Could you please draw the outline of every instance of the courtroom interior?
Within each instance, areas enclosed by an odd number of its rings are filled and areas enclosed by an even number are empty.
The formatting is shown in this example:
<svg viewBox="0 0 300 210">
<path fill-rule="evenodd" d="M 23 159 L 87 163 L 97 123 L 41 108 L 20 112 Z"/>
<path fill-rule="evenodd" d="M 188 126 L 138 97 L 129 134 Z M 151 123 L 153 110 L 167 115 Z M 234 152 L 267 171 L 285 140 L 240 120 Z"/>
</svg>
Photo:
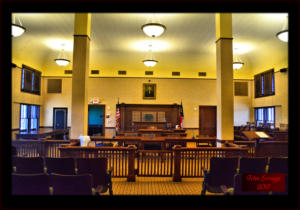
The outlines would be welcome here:
<svg viewBox="0 0 300 210">
<path fill-rule="evenodd" d="M 11 143 L 12 153 L 11 157 L 12 195 L 91 195 L 95 196 L 142 195 L 197 195 L 201 196 L 264 195 L 288 195 L 289 85 L 288 35 L 289 13 L 74 13 L 12 13 L 12 49 Z M 281 174 L 281 187 L 244 190 L 245 174 Z"/>
</svg>

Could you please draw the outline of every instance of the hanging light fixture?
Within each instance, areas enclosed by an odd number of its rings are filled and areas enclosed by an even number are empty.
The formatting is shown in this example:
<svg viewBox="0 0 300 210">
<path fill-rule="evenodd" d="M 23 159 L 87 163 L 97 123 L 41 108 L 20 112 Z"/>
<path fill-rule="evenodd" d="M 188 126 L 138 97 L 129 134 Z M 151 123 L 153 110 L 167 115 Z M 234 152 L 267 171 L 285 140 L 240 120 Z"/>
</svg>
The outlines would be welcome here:
<svg viewBox="0 0 300 210">
<path fill-rule="evenodd" d="M 239 57 L 237 52 L 237 48 L 235 48 L 235 53 L 236 51 L 235 55 L 236 54 L 235 58 L 236 58 L 234 62 L 233 63 L 233 69 L 236 70 L 237 70 L 243 67 L 244 63 L 242 62 L 241 61 Z"/>
<path fill-rule="evenodd" d="M 70 62 L 71 61 L 67 59 L 64 53 L 64 44 L 62 44 L 62 49 L 57 59 L 54 59 L 56 63 L 60 66 L 67 66 Z"/>
<path fill-rule="evenodd" d="M 155 17 L 153 13 L 153 17 L 150 23 L 149 23 L 142 25 L 141 29 L 142 29 L 147 36 L 152 37 L 157 37 L 163 34 L 166 29 L 166 28 L 167 27 L 162 24 L 158 23 L 158 21 L 155 21 L 154 18 Z"/>
<path fill-rule="evenodd" d="M 18 17 L 19 24 L 16 24 L 15 17 L 14 13 L 13 15 L 12 30 L 12 36 L 14 37 L 21 36 L 26 30 L 26 28 L 22 26 L 22 24 L 19 18 Z"/>
<path fill-rule="evenodd" d="M 152 46 L 150 43 L 149 48 L 149 56 L 150 54 L 149 58 L 147 58 L 144 60 L 143 61 L 144 65 L 148 67 L 153 67 L 158 63 L 157 59 L 156 61 L 152 53 Z"/>
<path fill-rule="evenodd" d="M 288 28 L 287 24 L 288 20 L 287 20 L 284 25 L 281 31 L 276 34 L 276 35 L 278 38 L 279 39 L 284 42 L 288 42 Z M 285 17 L 288 18 L 288 16 Z"/>
</svg>

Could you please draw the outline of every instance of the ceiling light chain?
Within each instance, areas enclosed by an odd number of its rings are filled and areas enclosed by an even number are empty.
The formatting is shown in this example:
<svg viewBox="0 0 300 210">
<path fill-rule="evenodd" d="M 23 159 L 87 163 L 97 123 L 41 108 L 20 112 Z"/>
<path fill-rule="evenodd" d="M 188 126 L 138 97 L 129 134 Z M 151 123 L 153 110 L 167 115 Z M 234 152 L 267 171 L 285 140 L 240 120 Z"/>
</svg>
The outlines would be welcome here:
<svg viewBox="0 0 300 210">
<path fill-rule="evenodd" d="M 67 66 L 70 62 L 71 61 L 67 59 L 64 52 L 64 44 L 62 44 L 62 48 L 57 59 L 54 59 L 56 63 L 60 66 Z"/>
<path fill-rule="evenodd" d="M 149 48 L 148 55 L 146 55 L 146 58 L 147 59 L 143 60 L 144 65 L 148 67 L 152 67 L 156 65 L 158 63 L 157 59 L 156 61 L 155 59 L 152 52 L 152 44 L 149 44 Z M 147 57 L 149 54 L 149 58 L 147 58 Z"/>
<path fill-rule="evenodd" d="M 234 48 L 235 54 L 234 52 L 235 56 L 235 59 L 232 59 L 236 61 L 233 62 L 233 69 L 236 70 L 237 70 L 243 67 L 244 64 L 240 59 L 238 55 L 238 51 L 237 48 Z"/>
</svg>

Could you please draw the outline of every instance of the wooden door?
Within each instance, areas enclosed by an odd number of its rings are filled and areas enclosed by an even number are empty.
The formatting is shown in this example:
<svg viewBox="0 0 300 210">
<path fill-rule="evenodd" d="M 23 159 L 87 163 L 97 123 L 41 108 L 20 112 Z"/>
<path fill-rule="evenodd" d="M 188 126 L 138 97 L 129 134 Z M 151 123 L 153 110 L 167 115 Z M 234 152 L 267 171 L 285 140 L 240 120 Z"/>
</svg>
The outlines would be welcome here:
<svg viewBox="0 0 300 210">
<path fill-rule="evenodd" d="M 66 108 L 53 108 L 53 128 L 56 129 L 66 129 L 67 127 L 67 113 L 68 109 Z"/>
<path fill-rule="evenodd" d="M 199 135 L 201 136 L 205 136 L 216 137 L 217 120 L 216 109 L 217 111 L 216 106 L 199 106 Z"/>
</svg>

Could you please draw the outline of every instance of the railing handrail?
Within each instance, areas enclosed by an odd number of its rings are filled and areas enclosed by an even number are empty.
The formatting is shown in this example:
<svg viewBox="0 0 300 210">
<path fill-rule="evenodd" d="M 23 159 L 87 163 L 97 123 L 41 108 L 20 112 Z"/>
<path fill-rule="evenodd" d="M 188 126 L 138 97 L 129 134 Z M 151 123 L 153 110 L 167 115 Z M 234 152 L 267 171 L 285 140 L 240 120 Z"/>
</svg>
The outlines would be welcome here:
<svg viewBox="0 0 300 210">
<path fill-rule="evenodd" d="M 228 151 L 233 150 L 247 150 L 247 148 L 233 147 L 205 147 L 193 148 L 182 147 L 178 148 L 173 148 L 173 150 L 191 151 L 200 151 L 204 150 L 202 151 L 206 150 L 204 151 L 210 150 L 214 150 L 225 151 L 230 150 Z"/>
<path fill-rule="evenodd" d="M 85 149 L 86 150 L 137 150 L 136 148 L 124 147 L 100 147 L 84 146 L 70 146 L 66 147 L 59 147 L 59 149 L 64 150 L 70 149 L 77 150 L 81 150 Z"/>
</svg>

